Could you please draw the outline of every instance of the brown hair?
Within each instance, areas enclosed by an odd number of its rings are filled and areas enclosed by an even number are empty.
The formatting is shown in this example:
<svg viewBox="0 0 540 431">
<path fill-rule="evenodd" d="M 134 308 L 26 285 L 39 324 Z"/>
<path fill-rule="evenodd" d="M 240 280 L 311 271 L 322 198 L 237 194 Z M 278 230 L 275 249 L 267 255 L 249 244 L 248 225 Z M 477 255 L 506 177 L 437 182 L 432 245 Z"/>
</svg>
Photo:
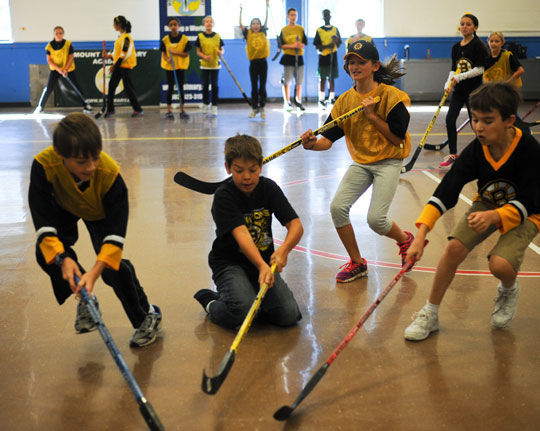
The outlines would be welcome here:
<svg viewBox="0 0 540 431">
<path fill-rule="evenodd" d="M 405 72 L 400 72 L 400 63 L 395 53 L 390 59 L 386 59 L 384 64 L 380 62 L 380 66 L 378 70 L 373 74 L 373 78 L 375 82 L 391 85 L 395 83 L 399 78 L 405 75 Z M 349 64 L 349 58 L 346 58 L 343 66 L 345 71 L 349 74 L 348 68 Z M 372 60 L 367 60 L 374 63 L 376 62 Z"/>
<path fill-rule="evenodd" d="M 520 102 L 520 98 L 519 94 L 512 85 L 508 83 L 495 82 L 483 84 L 470 95 L 469 100 L 471 110 L 474 110 L 482 112 L 488 112 L 494 110 L 499 112 L 503 120 L 507 119 L 512 115 L 516 114 Z"/>
<path fill-rule="evenodd" d="M 95 122 L 89 117 L 82 113 L 75 112 L 69 114 L 58 123 L 53 133 L 53 146 L 63 158 L 77 157 L 88 158 L 90 157 L 97 158 L 102 150 L 102 139 L 101 134 Z"/>
<path fill-rule="evenodd" d="M 55 26 L 53 30 L 54 33 L 57 29 L 63 30 L 61 31 L 64 33 L 65 33 L 64 28 L 61 26 Z"/>
<path fill-rule="evenodd" d="M 230 168 L 234 159 L 240 158 L 244 160 L 255 160 L 260 165 L 262 165 L 263 158 L 262 153 L 262 148 L 260 142 L 255 138 L 249 135 L 238 135 L 228 138 L 225 143 L 225 148 L 224 152 L 225 156 L 225 161 L 228 168 Z"/>
</svg>

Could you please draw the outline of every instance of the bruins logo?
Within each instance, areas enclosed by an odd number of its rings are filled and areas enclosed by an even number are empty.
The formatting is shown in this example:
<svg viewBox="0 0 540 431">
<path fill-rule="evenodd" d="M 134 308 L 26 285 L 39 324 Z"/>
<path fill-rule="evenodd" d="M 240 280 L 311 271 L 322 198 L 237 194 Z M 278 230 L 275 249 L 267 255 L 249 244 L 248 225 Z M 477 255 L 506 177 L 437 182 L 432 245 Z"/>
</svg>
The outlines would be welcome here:
<svg viewBox="0 0 540 431">
<path fill-rule="evenodd" d="M 363 46 L 364 45 L 360 42 L 356 43 L 353 47 L 354 50 L 360 50 Z"/>
<path fill-rule="evenodd" d="M 473 68 L 471 63 L 470 60 L 464 57 L 463 57 L 458 60 L 457 65 L 458 69 L 459 67 L 460 73 L 468 71 L 472 69 Z"/>
<path fill-rule="evenodd" d="M 261 208 L 263 209 L 254 210 L 252 213 L 244 215 L 244 219 L 251 236 L 255 244 L 260 251 L 265 251 L 272 243 L 272 239 L 270 233 L 270 226 L 271 218 L 270 213 L 267 209 Z"/>
<path fill-rule="evenodd" d="M 503 181 L 492 181 L 483 187 L 481 191 L 480 190 L 480 195 L 483 201 L 490 203 L 498 207 L 503 206 L 516 197 L 516 189 L 514 185 L 510 183 Z"/>
</svg>

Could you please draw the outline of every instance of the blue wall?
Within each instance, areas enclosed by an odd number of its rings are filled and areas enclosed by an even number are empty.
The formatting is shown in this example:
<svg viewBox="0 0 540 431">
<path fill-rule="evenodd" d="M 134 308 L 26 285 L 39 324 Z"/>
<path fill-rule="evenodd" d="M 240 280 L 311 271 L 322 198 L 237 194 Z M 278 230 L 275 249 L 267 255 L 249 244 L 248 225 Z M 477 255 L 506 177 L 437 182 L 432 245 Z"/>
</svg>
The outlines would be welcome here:
<svg viewBox="0 0 540 431">
<path fill-rule="evenodd" d="M 30 99 L 29 64 L 46 64 L 44 48 L 47 42 L 41 43 L 24 43 L 0 44 L 0 103 L 28 103 Z M 410 59 L 426 58 L 426 50 L 431 49 L 431 58 L 448 58 L 453 44 L 459 40 L 458 38 L 379 38 L 374 40 L 379 50 L 381 59 L 396 53 L 401 59 L 404 55 L 404 45 L 410 45 Z M 245 43 L 242 39 L 225 40 L 225 58 L 242 87 L 249 97 L 251 87 L 248 72 L 249 63 L 245 51 Z M 304 55 L 305 64 L 304 96 L 315 99 L 318 91 L 317 64 L 318 56 L 311 39 Z M 273 62 L 269 61 L 269 69 L 267 89 L 269 98 L 281 98 L 280 80 L 283 67 L 279 65 L 279 59 Z M 242 99 L 241 94 L 226 69 L 224 67 L 219 73 L 220 98 L 231 99 Z M 528 58 L 540 56 L 540 37 L 508 38 L 528 47 Z M 336 83 L 336 93 L 338 94 L 350 88 L 351 80 L 342 68 Z M 94 42 L 74 42 L 75 49 L 92 49 L 101 50 L 102 41 Z M 136 41 L 136 48 L 141 49 L 158 49 L 159 41 Z M 276 40 L 271 40 L 271 58 L 277 49 Z M 342 44 L 339 51 L 340 59 L 345 53 L 345 48 Z M 135 74 L 135 80 L 145 78 Z M 107 45 L 112 46 L 113 41 L 108 41 Z M 156 64 L 156 73 L 160 66 Z"/>
</svg>

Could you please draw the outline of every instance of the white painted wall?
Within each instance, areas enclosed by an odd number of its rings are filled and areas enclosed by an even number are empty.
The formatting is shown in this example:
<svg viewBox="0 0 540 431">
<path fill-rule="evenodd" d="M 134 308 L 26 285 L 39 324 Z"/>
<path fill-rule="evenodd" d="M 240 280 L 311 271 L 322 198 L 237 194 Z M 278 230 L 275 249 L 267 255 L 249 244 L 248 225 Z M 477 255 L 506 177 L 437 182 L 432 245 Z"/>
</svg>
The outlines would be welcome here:
<svg viewBox="0 0 540 431">
<path fill-rule="evenodd" d="M 121 13 L 131 21 L 133 28 L 133 38 L 140 40 L 159 40 L 159 0 L 11 0 L 13 37 L 14 42 L 31 42 L 52 40 L 52 28 L 56 25 L 64 26 L 67 38 L 73 41 L 93 41 L 105 39 L 109 40 L 117 38 L 112 26 L 113 18 Z M 466 12 L 470 12 L 477 16 L 480 22 L 479 35 L 486 35 L 495 30 L 503 31 L 506 35 L 523 36 L 540 36 L 540 0 L 515 0 L 511 3 L 507 0 L 383 0 L 384 32 L 387 37 L 459 36 L 457 28 L 461 16 Z M 354 3 L 357 1 L 361 10 L 361 0 L 350 0 Z M 328 0 L 328 7 L 332 6 L 332 0 Z M 212 0 L 224 2 L 229 0 Z"/>
<path fill-rule="evenodd" d="M 111 40 L 116 39 L 117 34 L 114 30 L 112 25 L 114 17 L 118 15 L 124 15 L 132 24 L 132 36 L 138 40 L 159 40 L 159 4 L 158 0 L 11 0 L 12 29 L 14 42 L 41 42 L 53 39 L 53 27 L 60 24 L 64 29 L 66 38 L 73 41 L 82 41 Z"/>
<path fill-rule="evenodd" d="M 460 36 L 457 28 L 461 16 L 466 13 L 473 13 L 479 20 L 479 35 L 487 35 L 492 31 L 502 31 L 505 35 L 524 36 L 540 36 L 540 0 L 516 0 L 512 1 L 504 0 L 383 0 L 384 32 L 387 37 L 394 37 L 409 36 L 413 37 L 448 36 Z"/>
</svg>

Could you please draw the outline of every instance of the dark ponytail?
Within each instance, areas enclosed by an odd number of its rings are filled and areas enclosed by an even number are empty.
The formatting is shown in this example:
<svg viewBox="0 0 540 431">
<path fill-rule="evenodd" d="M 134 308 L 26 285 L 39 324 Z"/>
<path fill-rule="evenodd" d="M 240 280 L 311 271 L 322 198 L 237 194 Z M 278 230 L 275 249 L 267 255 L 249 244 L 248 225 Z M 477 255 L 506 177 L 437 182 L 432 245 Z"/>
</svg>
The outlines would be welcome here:
<svg viewBox="0 0 540 431">
<path fill-rule="evenodd" d="M 124 16 L 120 15 L 114 18 L 114 23 L 120 26 L 125 32 L 130 33 L 132 28 L 131 24 Z"/>
<path fill-rule="evenodd" d="M 387 59 L 384 64 L 382 63 L 380 64 L 380 68 L 373 74 L 373 78 L 376 82 L 391 85 L 395 83 L 397 79 L 398 79 L 405 75 L 405 72 L 401 72 L 400 63 L 395 53 L 389 60 Z"/>
</svg>

